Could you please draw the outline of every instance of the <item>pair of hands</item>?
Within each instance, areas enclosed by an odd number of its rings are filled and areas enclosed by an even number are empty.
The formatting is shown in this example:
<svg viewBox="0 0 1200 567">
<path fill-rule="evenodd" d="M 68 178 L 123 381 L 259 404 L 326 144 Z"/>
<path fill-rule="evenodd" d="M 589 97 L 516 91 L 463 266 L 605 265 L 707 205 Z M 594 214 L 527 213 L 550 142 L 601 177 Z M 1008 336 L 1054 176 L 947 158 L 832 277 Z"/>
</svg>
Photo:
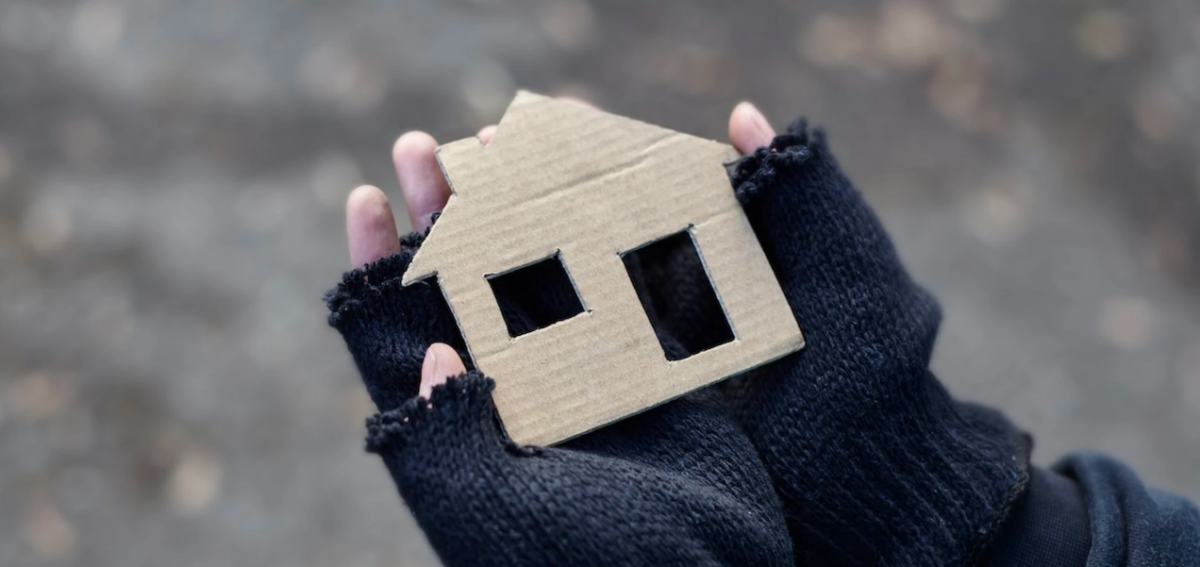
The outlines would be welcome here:
<svg viewBox="0 0 1200 567">
<path fill-rule="evenodd" d="M 438 143 L 431 135 L 420 131 L 411 131 L 402 135 L 393 145 L 392 158 L 413 230 L 424 231 L 431 223 L 431 217 L 442 210 L 450 195 L 450 189 L 434 154 Z M 391 206 L 387 196 L 377 187 L 364 185 L 351 192 L 346 205 L 346 224 L 351 265 L 360 267 L 400 252 L 399 238 Z M 756 149 L 770 143 L 775 133 L 763 114 L 750 102 L 742 102 L 733 109 L 728 125 L 730 142 L 742 155 L 749 155 Z M 457 352 L 444 343 L 434 343 L 427 352 L 422 368 L 419 395 L 428 399 L 433 387 L 445 382 L 446 378 L 464 373 L 465 367 Z M 486 146 L 496 129 L 496 125 L 489 125 L 478 132 L 477 136 Z"/>
<path fill-rule="evenodd" d="M 954 402 L 927 368 L 941 315 L 935 301 L 908 277 L 881 223 L 836 163 L 820 131 L 811 132 L 799 121 L 778 137 L 755 107 L 744 103 L 733 109 L 729 124 L 731 143 L 746 156 L 736 164 L 732 185 L 806 339 L 806 349 L 556 447 L 515 447 L 496 422 L 490 380 L 477 371 L 465 372 L 453 318 L 434 284 L 401 286 L 399 280 L 423 240 L 419 233 L 399 239 L 388 199 L 375 187 L 356 188 L 346 204 L 351 263 L 367 267 L 349 272 L 327 297 L 331 324 L 343 335 L 380 414 L 368 421 L 368 449 L 381 455 L 411 511 L 446 565 L 548 565 L 785 565 L 802 564 L 891 565 L 974 564 L 996 533 L 1028 478 L 1028 448 L 1019 433 L 995 412 Z M 414 230 L 423 231 L 451 194 L 433 153 L 437 143 L 427 134 L 412 131 L 395 142 L 393 158 Z M 703 331 L 707 322 L 682 314 L 687 328 Z M 495 131 L 489 126 L 478 134 L 485 144 Z"/>
</svg>

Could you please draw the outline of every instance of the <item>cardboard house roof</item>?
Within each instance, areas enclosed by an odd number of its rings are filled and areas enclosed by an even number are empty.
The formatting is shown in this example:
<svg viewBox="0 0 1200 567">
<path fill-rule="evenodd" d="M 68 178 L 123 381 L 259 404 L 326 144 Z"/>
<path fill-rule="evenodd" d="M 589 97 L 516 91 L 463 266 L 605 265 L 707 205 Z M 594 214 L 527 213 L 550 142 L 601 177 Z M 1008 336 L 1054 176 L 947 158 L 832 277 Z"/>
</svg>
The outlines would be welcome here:
<svg viewBox="0 0 1200 567">
<path fill-rule="evenodd" d="M 496 381 L 495 402 L 508 434 L 519 443 L 551 444 L 572 437 L 801 349 L 804 340 L 753 232 L 732 191 L 724 165 L 738 156 L 731 146 L 669 130 L 571 102 L 520 91 L 486 147 L 475 137 L 440 146 L 436 152 L 453 194 L 404 276 L 404 285 L 435 275 L 457 320 L 475 365 Z M 686 232 L 692 238 L 734 333 L 734 340 L 681 360 L 667 361 L 622 261 L 623 254 L 665 237 Z M 553 257 L 560 259 L 584 308 L 580 314 L 521 336 L 511 337 L 488 278 Z"/>
</svg>

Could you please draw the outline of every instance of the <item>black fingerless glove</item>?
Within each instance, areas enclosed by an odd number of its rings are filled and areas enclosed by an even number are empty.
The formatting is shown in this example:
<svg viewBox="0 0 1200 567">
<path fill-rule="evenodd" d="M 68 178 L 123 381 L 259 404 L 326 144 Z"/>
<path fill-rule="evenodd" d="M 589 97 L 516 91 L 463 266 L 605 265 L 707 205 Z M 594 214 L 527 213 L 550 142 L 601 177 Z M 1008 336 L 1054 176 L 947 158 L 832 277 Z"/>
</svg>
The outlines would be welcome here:
<svg viewBox="0 0 1200 567">
<path fill-rule="evenodd" d="M 934 299 L 910 280 L 881 224 L 839 168 L 819 130 L 810 136 L 802 120 L 763 149 L 737 163 L 734 185 L 806 338 L 806 349 L 722 385 L 742 425 L 766 465 L 782 501 L 798 559 L 812 565 L 963 565 L 975 562 L 996 533 L 1028 480 L 1027 440 L 995 411 L 953 401 L 927 368 L 941 315 Z"/>
<path fill-rule="evenodd" d="M 714 390 L 699 392 L 553 448 L 517 447 L 502 434 L 491 399 L 492 381 L 473 370 L 434 389 L 429 403 L 416 396 L 424 350 L 432 341 L 448 342 L 465 355 L 462 342 L 437 287 L 425 282 L 402 288 L 400 278 L 420 243 L 420 236 L 409 236 L 398 254 L 350 274 L 327 298 L 331 324 L 342 333 L 380 414 L 368 420 L 368 449 L 381 455 L 404 499 L 441 559 L 448 565 L 794 565 L 791 542 L 771 482 L 752 446 L 737 426 L 724 399 Z"/>
<path fill-rule="evenodd" d="M 418 234 L 406 238 L 399 254 L 349 274 L 329 296 L 330 322 L 344 336 L 380 414 L 369 422 L 368 448 L 382 456 L 407 503 L 442 559 L 449 565 L 772 565 L 967 565 L 978 559 L 1027 483 L 1027 440 L 993 411 L 954 402 L 927 369 L 940 315 L 933 299 L 910 281 L 877 219 L 835 164 L 820 134 L 808 136 L 802 123 L 736 165 L 733 182 L 807 340 L 806 349 L 747 374 L 553 448 L 515 447 L 497 425 L 488 379 L 473 371 L 434 389 L 431 405 L 415 397 L 424 350 L 431 342 L 446 342 L 467 354 L 438 288 L 427 282 L 401 288 L 400 277 L 422 240 Z M 720 328 L 697 305 L 647 305 L 665 346 L 706 342 L 704 334 Z M 687 298 L 692 270 L 665 259 L 646 267 L 646 277 L 665 278 Z"/>
</svg>

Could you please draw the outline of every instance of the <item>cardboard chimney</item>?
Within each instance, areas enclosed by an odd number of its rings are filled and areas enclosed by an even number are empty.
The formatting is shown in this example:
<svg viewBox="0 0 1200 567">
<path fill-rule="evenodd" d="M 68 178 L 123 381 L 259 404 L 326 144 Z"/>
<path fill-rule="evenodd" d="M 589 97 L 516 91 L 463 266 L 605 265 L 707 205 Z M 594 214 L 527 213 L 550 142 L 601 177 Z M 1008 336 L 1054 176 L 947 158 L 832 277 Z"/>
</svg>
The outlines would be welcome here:
<svg viewBox="0 0 1200 567">
<path fill-rule="evenodd" d="M 507 433 L 517 443 L 548 445 L 574 437 L 799 350 L 805 341 L 748 220 L 734 196 L 724 164 L 739 157 L 732 147 L 610 114 L 576 103 L 519 92 L 486 148 L 476 137 L 439 146 L 437 155 L 453 194 L 404 276 L 405 285 L 436 275 L 477 368 L 495 380 L 494 400 Z M 657 336 L 630 275 L 629 255 L 663 242 L 684 243 L 693 249 L 729 326 L 729 340 L 673 361 Z M 506 319 L 501 293 L 536 295 L 540 284 L 566 286 L 567 300 L 557 304 L 535 330 Z"/>
</svg>

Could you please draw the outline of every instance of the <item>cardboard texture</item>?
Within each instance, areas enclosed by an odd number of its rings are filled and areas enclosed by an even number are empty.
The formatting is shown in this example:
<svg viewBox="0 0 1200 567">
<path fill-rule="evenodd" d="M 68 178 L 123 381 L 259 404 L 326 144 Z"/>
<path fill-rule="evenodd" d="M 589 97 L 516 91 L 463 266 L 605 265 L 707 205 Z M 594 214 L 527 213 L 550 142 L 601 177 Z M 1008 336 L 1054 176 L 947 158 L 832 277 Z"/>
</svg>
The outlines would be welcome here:
<svg viewBox="0 0 1200 567">
<path fill-rule="evenodd" d="M 494 399 L 507 433 L 517 443 L 548 445 L 574 437 L 803 348 L 803 337 L 761 247 L 731 188 L 725 165 L 739 156 L 731 146 L 671 131 L 574 103 L 520 91 L 508 109 L 488 147 L 474 137 L 440 146 L 436 153 L 454 193 L 403 278 L 406 285 L 435 275 L 457 320 L 476 367 L 496 381 Z M 668 362 L 622 261 L 622 254 L 684 230 L 691 233 L 736 339 L 680 360 Z M 512 338 L 488 278 L 558 255 L 581 301 L 584 312 L 547 327 Z"/>
</svg>

